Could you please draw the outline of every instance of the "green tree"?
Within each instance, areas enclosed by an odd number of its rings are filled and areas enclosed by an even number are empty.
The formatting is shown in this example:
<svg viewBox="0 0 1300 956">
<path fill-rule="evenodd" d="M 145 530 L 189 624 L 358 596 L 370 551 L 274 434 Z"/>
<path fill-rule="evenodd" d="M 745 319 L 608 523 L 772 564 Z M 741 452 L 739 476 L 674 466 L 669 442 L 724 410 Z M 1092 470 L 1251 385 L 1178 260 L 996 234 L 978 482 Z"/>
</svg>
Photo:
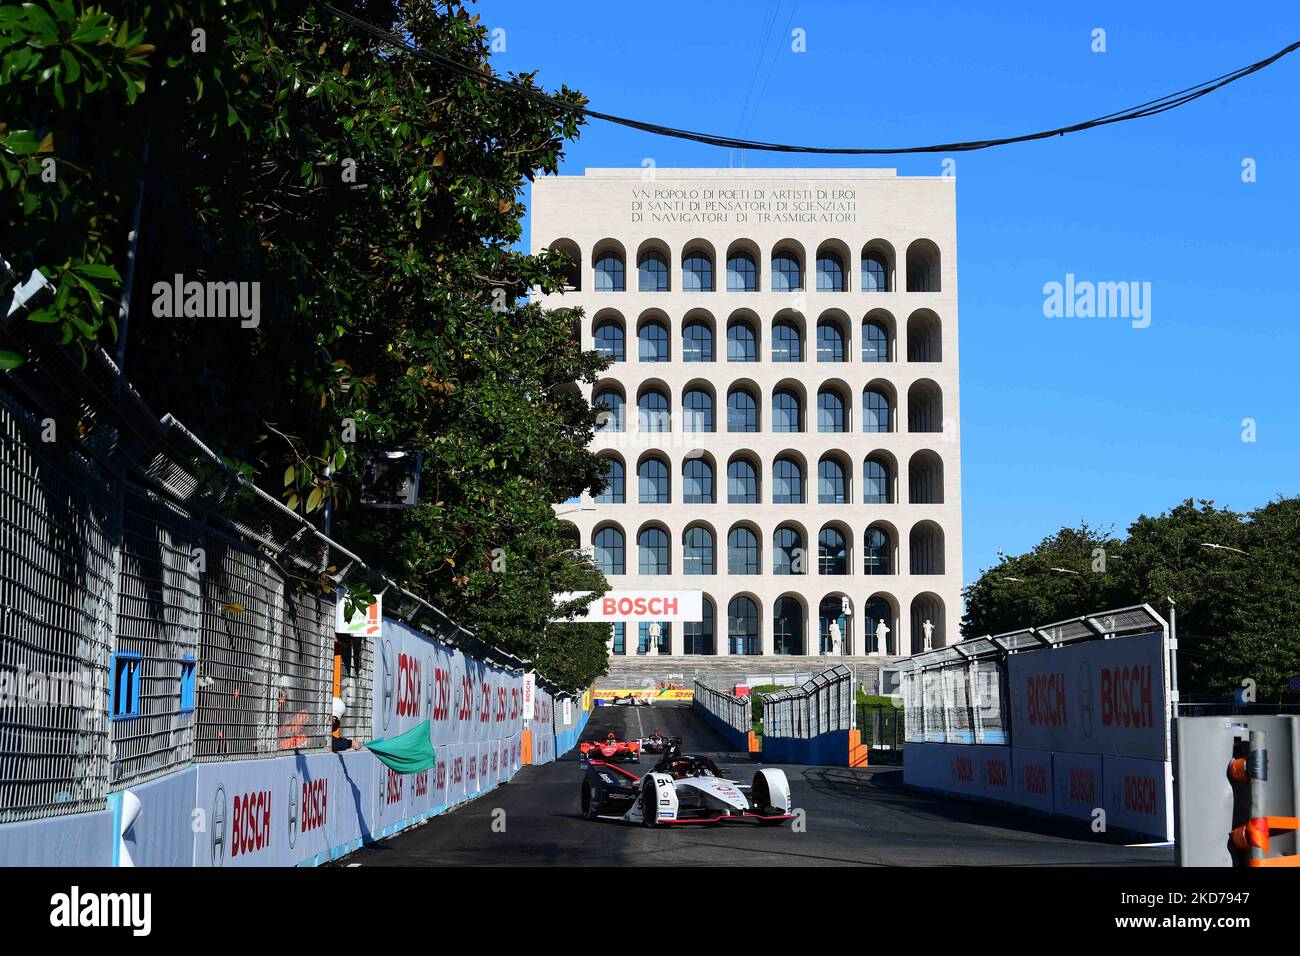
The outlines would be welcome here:
<svg viewBox="0 0 1300 956">
<path fill-rule="evenodd" d="M 1244 679 L 1254 680 L 1258 701 L 1284 700 L 1287 679 L 1300 672 L 1300 498 L 1281 498 L 1245 515 L 1191 498 L 1156 516 L 1139 516 L 1119 541 L 1083 525 L 1078 529 L 1062 529 L 1022 556 L 1011 557 L 984 572 L 965 592 L 967 607 L 962 634 L 969 637 L 1045 623 L 1112 607 L 1145 603 L 1166 616 L 1170 597 L 1176 602 L 1179 643 L 1179 691 L 1225 696 L 1240 688 Z M 1084 571 L 1077 575 L 1049 571 L 1053 567 Z M 1104 548 L 1105 564 L 1097 563 L 1098 548 Z"/>
<path fill-rule="evenodd" d="M 125 370 L 154 407 L 174 413 L 250 478 L 297 510 L 318 520 L 328 504 L 337 537 L 489 641 L 585 683 L 603 667 L 604 627 L 552 624 L 551 594 L 580 572 L 596 592 L 608 586 L 589 563 L 546 560 L 567 546 L 550 504 L 600 484 L 599 461 L 587 450 L 596 416 L 577 385 L 593 382 L 604 361 L 580 350 L 574 311 L 543 309 L 529 294 L 561 289 L 565 264 L 558 255 L 521 253 L 524 187 L 538 174 L 557 172 L 564 143 L 579 133 L 578 114 L 491 86 L 487 31 L 459 0 L 341 0 L 337 5 L 458 63 L 468 74 L 385 45 L 305 0 L 203 1 L 183 5 L 53 0 L 0 12 L 0 171 L 8 180 L 1 212 L 7 237 L 20 227 L 33 237 L 17 265 L 40 268 L 59 284 L 59 299 L 32 320 L 54 327 L 70 347 L 114 346 L 114 323 L 138 200 L 143 197 L 125 340 Z M 359 508 L 360 464 L 368 447 L 406 446 L 423 453 L 420 506 L 407 512 L 377 512 Z M 248 314 L 222 316 L 188 295 L 175 315 L 174 277 L 185 283 L 244 283 Z M 48 153 L 62 172 L 55 190 L 40 181 L 40 158 Z M 566 107 L 585 102 L 575 90 L 559 90 Z M 538 90 L 531 74 L 511 77 L 521 89 Z M 564 665 L 549 650 L 567 647 Z"/>
</svg>

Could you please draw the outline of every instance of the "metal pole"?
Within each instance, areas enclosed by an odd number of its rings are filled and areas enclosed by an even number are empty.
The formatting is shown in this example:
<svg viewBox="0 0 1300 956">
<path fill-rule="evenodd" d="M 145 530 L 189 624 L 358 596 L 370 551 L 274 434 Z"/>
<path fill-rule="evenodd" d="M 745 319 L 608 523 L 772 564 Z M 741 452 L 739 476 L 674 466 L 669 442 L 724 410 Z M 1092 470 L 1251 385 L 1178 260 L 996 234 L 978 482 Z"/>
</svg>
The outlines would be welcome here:
<svg viewBox="0 0 1300 956">
<path fill-rule="evenodd" d="M 1176 615 L 1176 603 L 1172 597 L 1167 597 L 1169 608 L 1169 654 L 1170 676 L 1170 712 L 1171 720 L 1177 718 L 1179 702 L 1177 666 L 1177 651 L 1178 647 Z"/>
<path fill-rule="evenodd" d="M 1249 746 L 1247 760 L 1247 771 L 1249 783 L 1249 826 L 1266 817 L 1265 792 L 1268 770 L 1267 752 L 1265 744 L 1265 732 L 1252 730 L 1249 734 Z M 1252 861 L 1263 859 L 1267 855 L 1264 849 L 1252 841 L 1249 847 L 1249 857 Z"/>
</svg>

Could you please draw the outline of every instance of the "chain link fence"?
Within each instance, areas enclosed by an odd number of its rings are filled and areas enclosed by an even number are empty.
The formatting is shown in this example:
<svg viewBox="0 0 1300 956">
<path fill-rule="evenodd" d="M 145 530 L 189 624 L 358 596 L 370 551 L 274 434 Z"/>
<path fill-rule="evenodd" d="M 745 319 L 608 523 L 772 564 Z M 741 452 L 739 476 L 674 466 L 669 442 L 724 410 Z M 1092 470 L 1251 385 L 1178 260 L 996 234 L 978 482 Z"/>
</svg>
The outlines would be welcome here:
<svg viewBox="0 0 1300 956">
<path fill-rule="evenodd" d="M 752 728 L 752 708 L 748 698 L 739 698 L 725 691 L 711 687 L 697 677 L 694 682 L 694 694 L 692 706 L 703 709 L 732 730 L 748 735 Z"/>
<path fill-rule="evenodd" d="M 855 713 L 855 683 L 852 671 L 847 667 L 839 665 L 813 677 L 797 689 L 788 689 L 762 695 L 764 736 L 809 739 L 833 731 L 852 729 Z"/>
<path fill-rule="evenodd" d="M 357 579 L 385 594 L 385 616 L 403 620 L 482 659 L 519 669 L 522 662 L 475 639 L 430 605 L 387 581 L 302 519 L 241 479 L 176 420 L 154 416 L 102 352 L 76 363 L 37 328 L 7 333 L 5 346 L 27 354 L 24 365 L 0 376 L 0 823 L 105 808 L 107 794 L 201 760 L 252 758 L 328 747 L 337 654 L 341 696 L 349 703 L 340 728 L 347 737 L 369 735 L 374 651 L 370 639 L 335 636 L 335 589 Z"/>
</svg>

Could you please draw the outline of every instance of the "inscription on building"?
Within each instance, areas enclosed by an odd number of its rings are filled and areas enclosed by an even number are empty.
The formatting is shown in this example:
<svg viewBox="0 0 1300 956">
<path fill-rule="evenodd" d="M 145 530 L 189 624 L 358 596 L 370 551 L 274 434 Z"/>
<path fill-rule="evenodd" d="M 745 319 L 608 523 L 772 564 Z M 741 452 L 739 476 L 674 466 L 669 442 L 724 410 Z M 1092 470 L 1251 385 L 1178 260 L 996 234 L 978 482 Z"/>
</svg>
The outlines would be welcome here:
<svg viewBox="0 0 1300 956">
<path fill-rule="evenodd" d="M 631 222 L 657 224 L 685 223 L 748 224 L 803 223 L 856 224 L 857 208 L 856 189 L 795 187 L 774 189 L 739 187 L 681 187 L 649 185 L 633 188 L 630 200 Z"/>
</svg>

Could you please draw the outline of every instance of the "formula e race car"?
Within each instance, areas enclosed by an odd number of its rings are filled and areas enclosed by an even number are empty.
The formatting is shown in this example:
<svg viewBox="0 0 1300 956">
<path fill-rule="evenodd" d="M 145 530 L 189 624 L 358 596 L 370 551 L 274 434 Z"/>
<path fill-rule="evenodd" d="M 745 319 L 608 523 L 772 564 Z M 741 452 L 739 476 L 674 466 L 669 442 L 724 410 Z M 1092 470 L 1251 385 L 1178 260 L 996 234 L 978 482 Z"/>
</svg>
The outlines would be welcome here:
<svg viewBox="0 0 1300 956">
<path fill-rule="evenodd" d="M 651 700 L 645 699 L 635 694 L 629 693 L 629 694 L 620 696 L 616 695 L 611 700 L 611 704 L 615 706 L 651 706 Z"/>
<path fill-rule="evenodd" d="M 604 740 L 593 740 L 580 742 L 579 747 L 580 761 L 586 762 L 594 759 L 613 763 L 622 762 L 639 763 L 641 747 L 639 741 L 620 741 L 612 731 Z"/>
<path fill-rule="evenodd" d="M 644 753 L 653 754 L 663 754 L 667 748 L 674 745 L 679 746 L 683 743 L 681 737 L 665 737 L 660 731 L 656 731 L 640 740 L 641 749 Z"/>
<path fill-rule="evenodd" d="M 682 755 L 679 748 L 673 745 L 650 773 L 641 778 L 619 766 L 594 759 L 589 761 L 581 790 L 581 810 L 586 819 L 618 819 L 649 827 L 703 823 L 754 822 L 766 825 L 779 825 L 793 816 L 788 781 L 782 769 L 760 768 L 749 787 L 729 778 L 707 757 Z"/>
</svg>

